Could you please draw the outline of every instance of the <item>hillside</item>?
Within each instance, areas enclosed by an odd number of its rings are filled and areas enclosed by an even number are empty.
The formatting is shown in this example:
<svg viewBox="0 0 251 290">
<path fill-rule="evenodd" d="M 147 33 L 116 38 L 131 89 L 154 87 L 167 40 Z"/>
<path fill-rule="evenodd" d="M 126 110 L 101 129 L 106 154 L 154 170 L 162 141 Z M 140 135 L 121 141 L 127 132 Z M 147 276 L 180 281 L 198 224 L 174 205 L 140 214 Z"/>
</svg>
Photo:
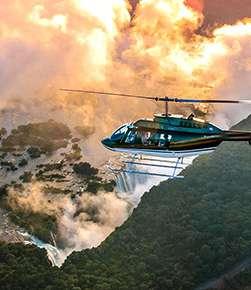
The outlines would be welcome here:
<svg viewBox="0 0 251 290">
<path fill-rule="evenodd" d="M 198 158 L 193 165 L 184 171 L 185 179 L 164 182 L 144 195 L 141 203 L 124 225 L 117 229 L 99 248 L 75 253 L 70 256 L 60 270 L 53 268 L 43 262 L 39 267 L 34 256 L 41 255 L 41 250 L 32 250 L 16 245 L 8 246 L 0 245 L 0 289 L 138 289 L 174 289 L 187 290 L 192 289 L 212 278 L 217 278 L 250 255 L 251 251 L 251 181 L 250 177 L 251 147 L 245 143 L 226 143 L 221 145 L 215 153 Z M 251 129 L 251 116 L 239 124 L 236 128 L 241 129 Z M 238 281 L 240 290 L 240 284 L 248 283 L 247 273 L 242 273 Z M 3 255 L 10 257 L 2 259 Z"/>
<path fill-rule="evenodd" d="M 96 285 L 96 289 L 154 289 L 193 289 L 199 284 L 224 272 L 249 254 L 251 250 L 251 170 L 250 166 L 251 158 L 251 148 L 248 144 L 240 143 L 225 143 L 213 154 L 204 156 L 196 160 L 194 165 L 184 171 L 185 179 L 165 182 L 154 188 L 144 196 L 140 205 L 134 212 L 130 219 L 97 249 L 74 254 L 68 259 L 63 268 L 65 273 L 74 273 L 79 279 L 78 287 L 85 281 L 86 288 Z M 240 129 L 251 129 L 251 116 L 236 127 Z"/>
</svg>

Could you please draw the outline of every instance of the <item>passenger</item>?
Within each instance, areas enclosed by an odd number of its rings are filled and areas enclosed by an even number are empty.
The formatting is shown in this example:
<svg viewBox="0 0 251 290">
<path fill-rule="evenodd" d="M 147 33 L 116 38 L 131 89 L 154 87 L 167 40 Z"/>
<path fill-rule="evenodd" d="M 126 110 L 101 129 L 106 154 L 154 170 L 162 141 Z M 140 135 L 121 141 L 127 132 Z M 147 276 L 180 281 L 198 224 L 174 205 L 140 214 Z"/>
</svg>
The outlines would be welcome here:
<svg viewBox="0 0 251 290">
<path fill-rule="evenodd" d="M 149 132 L 142 132 L 141 135 L 142 144 L 147 145 L 149 145 L 150 141 L 151 133 Z"/>
<path fill-rule="evenodd" d="M 160 134 L 158 146 L 160 147 L 164 147 L 166 145 L 166 141 L 165 134 Z"/>
</svg>

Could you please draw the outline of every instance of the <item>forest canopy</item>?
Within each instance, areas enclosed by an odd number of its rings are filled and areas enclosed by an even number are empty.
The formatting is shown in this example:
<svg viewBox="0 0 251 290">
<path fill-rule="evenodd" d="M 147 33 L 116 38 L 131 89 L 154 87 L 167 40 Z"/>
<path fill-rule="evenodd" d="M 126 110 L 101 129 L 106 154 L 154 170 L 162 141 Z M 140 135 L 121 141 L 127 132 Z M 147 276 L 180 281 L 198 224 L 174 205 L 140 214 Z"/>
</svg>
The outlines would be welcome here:
<svg viewBox="0 0 251 290">
<path fill-rule="evenodd" d="M 200 157 L 182 173 L 186 177 L 182 180 L 174 180 L 162 182 L 159 186 L 154 187 L 144 195 L 140 204 L 127 221 L 119 228 L 98 248 L 74 253 L 69 257 L 61 269 L 53 268 L 47 263 L 44 252 L 29 246 L 0 244 L 0 281 L 2 289 L 173 289 L 190 290 L 210 279 L 219 277 L 251 254 L 251 181 L 250 177 L 251 147 L 245 143 L 223 143 L 213 154 Z M 251 116 L 240 123 L 236 128 L 241 129 L 251 129 Z M 242 272 L 239 286 L 248 283 L 248 274 Z"/>
</svg>

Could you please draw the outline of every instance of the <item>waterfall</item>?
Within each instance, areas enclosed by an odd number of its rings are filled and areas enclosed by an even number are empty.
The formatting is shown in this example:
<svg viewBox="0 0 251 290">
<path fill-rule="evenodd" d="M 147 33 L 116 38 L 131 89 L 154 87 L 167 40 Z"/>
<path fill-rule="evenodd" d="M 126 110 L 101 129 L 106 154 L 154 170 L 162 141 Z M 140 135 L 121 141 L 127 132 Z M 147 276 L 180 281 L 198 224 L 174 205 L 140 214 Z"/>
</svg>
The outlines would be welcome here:
<svg viewBox="0 0 251 290">
<path fill-rule="evenodd" d="M 153 186 L 157 186 L 161 182 L 169 178 L 166 176 L 158 176 L 145 174 L 129 173 L 122 170 L 116 170 L 115 179 L 116 183 L 115 194 L 120 198 L 128 202 L 128 216 L 132 213 L 133 209 L 137 207 L 140 202 L 141 198 L 145 192 L 149 191 Z M 21 233 L 24 238 L 26 244 L 32 244 L 38 247 L 47 251 L 48 258 L 53 266 L 61 267 L 63 263 L 69 254 L 77 249 L 74 248 L 62 249 L 58 249 L 54 241 L 54 245 L 46 243 L 31 235 L 27 233 Z M 147 159 L 147 162 L 155 166 L 144 166 L 146 161 L 142 161 L 143 164 L 138 164 L 138 162 L 142 162 L 137 160 L 137 164 L 127 163 L 121 168 L 126 170 L 131 171 L 160 174 L 173 175 L 174 169 L 167 166 L 160 165 L 167 161 L 162 160 L 161 163 L 156 163 L 156 160 L 152 159 Z M 192 163 L 194 158 L 186 158 L 186 162 L 182 164 L 182 166 L 175 170 L 175 175 L 179 174 L 185 167 Z M 170 160 L 170 163 L 175 164 L 174 160 Z M 53 236 L 52 235 L 52 240 L 56 241 Z"/>
<path fill-rule="evenodd" d="M 42 241 L 36 237 L 33 236 L 27 233 L 24 233 L 20 232 L 20 233 L 24 238 L 24 243 L 27 244 L 31 244 L 36 246 L 41 249 L 45 249 L 47 253 L 47 256 L 53 267 L 54 266 L 61 267 L 67 256 L 65 252 L 64 251 L 57 248 L 57 247 L 50 244 Z"/>
<path fill-rule="evenodd" d="M 117 195 L 121 198 L 126 200 L 131 204 L 132 204 L 134 208 L 137 207 L 143 194 L 151 189 L 154 185 L 157 185 L 162 181 L 167 179 L 163 177 L 150 176 L 134 174 L 124 173 L 126 172 L 122 172 L 117 174 L 116 179 L 116 189 Z"/>
<path fill-rule="evenodd" d="M 161 159 L 161 158 L 156 161 L 156 159 L 147 159 L 147 163 L 153 166 L 144 166 L 145 162 L 144 160 L 137 160 L 137 164 L 129 163 L 125 165 L 121 171 L 117 173 L 115 177 L 116 183 L 116 191 L 118 196 L 132 203 L 134 207 L 137 207 L 143 194 L 148 191 L 154 186 L 158 186 L 160 182 L 170 179 L 168 177 L 162 176 L 147 175 L 141 174 L 124 172 L 132 170 L 148 173 L 172 175 L 174 174 L 176 176 L 184 169 L 193 162 L 195 157 L 190 157 L 185 159 L 185 163 L 177 165 L 180 167 L 178 169 L 170 168 L 162 164 L 168 164 L 170 161 L 170 167 L 175 165 L 175 161 L 172 159 Z M 144 164 L 140 165 L 141 161 Z"/>
</svg>

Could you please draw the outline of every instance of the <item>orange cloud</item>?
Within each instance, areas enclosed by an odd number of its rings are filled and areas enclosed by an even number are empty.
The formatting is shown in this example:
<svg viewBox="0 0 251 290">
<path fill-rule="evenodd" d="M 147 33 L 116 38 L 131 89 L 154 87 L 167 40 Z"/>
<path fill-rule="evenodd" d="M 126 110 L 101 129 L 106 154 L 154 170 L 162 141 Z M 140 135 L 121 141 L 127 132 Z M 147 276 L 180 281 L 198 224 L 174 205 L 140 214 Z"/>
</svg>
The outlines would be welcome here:
<svg viewBox="0 0 251 290">
<path fill-rule="evenodd" d="M 130 14 L 130 5 L 124 0 L 107 0 L 104 5 L 104 0 L 87 1 L 83 0 L 55 1 L 41 0 L 39 6 L 35 0 L 19 1 L 12 3 L 5 1 L 4 9 L 0 7 L 0 33 L 1 37 L 0 46 L 1 51 L 0 62 L 1 66 L 0 83 L 1 93 L 0 108 L 5 112 L 7 107 L 15 111 L 15 120 L 50 118 L 58 118 L 73 126 L 84 124 L 98 126 L 95 142 L 121 123 L 143 116 L 151 116 L 156 107 L 150 103 L 142 105 L 142 101 L 130 101 L 122 99 L 69 95 L 59 92 L 58 88 L 63 87 L 121 91 L 154 95 L 165 94 L 189 97 L 212 97 L 215 92 L 208 87 L 217 89 L 227 82 L 238 66 L 230 64 L 236 56 L 243 56 L 243 63 L 248 56 L 242 54 L 242 46 L 244 42 L 250 40 L 249 27 L 238 24 L 223 28 L 212 33 L 210 38 L 195 33 L 203 22 L 202 1 L 168 0 L 140 0 L 132 21 Z M 7 114 L 0 114 L 0 120 L 3 125 Z M 127 109 L 122 115 L 121 110 L 125 105 Z M 250 67 L 242 63 L 241 68 Z M 22 100 L 14 103 L 14 99 Z M 18 104 L 18 109 L 12 109 Z"/>
</svg>

